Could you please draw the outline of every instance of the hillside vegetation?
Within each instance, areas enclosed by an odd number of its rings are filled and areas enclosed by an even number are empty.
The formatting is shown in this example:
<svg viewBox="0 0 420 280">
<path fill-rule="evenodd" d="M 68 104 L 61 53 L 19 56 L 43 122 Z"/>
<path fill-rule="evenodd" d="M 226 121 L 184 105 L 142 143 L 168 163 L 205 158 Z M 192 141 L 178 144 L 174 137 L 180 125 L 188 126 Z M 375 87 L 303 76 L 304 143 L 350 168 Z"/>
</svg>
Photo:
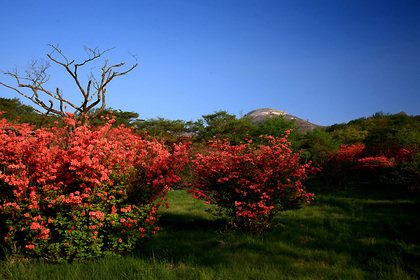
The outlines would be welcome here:
<svg viewBox="0 0 420 280">
<path fill-rule="evenodd" d="M 260 135 L 269 135 L 280 138 L 286 130 L 291 130 L 288 139 L 292 144 L 291 149 L 296 152 L 301 151 L 301 157 L 304 162 L 311 161 L 324 169 L 319 174 L 318 179 L 322 179 L 322 187 L 327 188 L 347 187 L 351 180 L 355 180 L 354 176 L 359 176 L 358 180 L 380 179 L 382 183 L 402 185 L 416 190 L 420 187 L 419 176 L 420 116 L 409 116 L 402 112 L 394 115 L 382 112 L 378 112 L 369 117 L 364 117 L 345 123 L 307 130 L 303 133 L 296 125 L 296 118 L 288 114 L 273 114 L 269 117 L 259 118 L 256 125 L 251 113 L 239 118 L 223 110 L 217 111 L 211 114 L 204 115 L 198 121 L 170 120 L 159 117 L 152 119 L 139 119 L 139 113 L 129 112 L 107 108 L 102 113 L 101 118 L 95 119 L 92 125 L 97 126 L 105 124 L 107 116 L 113 115 L 115 121 L 111 126 L 116 127 L 122 125 L 133 128 L 140 134 L 146 133 L 154 138 L 163 140 L 170 143 L 188 139 L 195 143 L 193 150 L 199 150 L 203 148 L 206 142 L 215 138 L 226 139 L 233 145 L 237 145 L 251 138 L 255 139 L 253 144 L 260 144 Z M 30 106 L 24 105 L 16 98 L 12 99 L 0 98 L 0 111 L 7 111 L 2 116 L 10 121 L 20 123 L 30 123 L 36 127 L 45 126 L 53 123 L 56 119 L 42 117 Z M 363 172 L 356 172 L 347 168 L 350 160 L 354 166 L 364 158 L 379 158 L 384 157 L 393 162 L 393 167 L 382 170 L 377 169 L 373 177 Z M 358 144 L 362 144 L 364 148 L 347 160 L 346 164 L 336 162 L 337 158 L 333 159 L 333 155 L 340 152 L 343 147 L 351 147 Z M 185 181 L 190 182 L 192 176 L 186 176 Z M 273 110 L 279 113 L 284 111 Z"/>
<path fill-rule="evenodd" d="M 303 132 L 296 128 L 296 119 L 287 119 L 280 115 L 267 118 L 256 126 L 250 117 L 239 118 L 222 110 L 206 115 L 196 122 L 158 118 L 141 120 L 138 113 L 107 108 L 88 126 L 78 125 L 70 114 L 62 120 L 42 116 L 16 99 L 0 98 L 0 237 L 4 251 L 1 260 L 0 278 L 13 279 L 108 279 L 180 279 L 300 279 L 327 278 L 374 279 L 415 279 L 419 276 L 418 257 L 420 231 L 415 220 L 419 211 L 420 175 L 420 117 L 379 112 L 371 116 Z M 63 263 L 59 267 L 49 263 Z"/>
<path fill-rule="evenodd" d="M 345 187 L 357 175 L 359 180 L 380 179 L 388 184 L 402 184 L 406 187 L 416 189 L 420 187 L 419 176 L 420 116 L 409 116 L 402 112 L 394 115 L 382 112 L 378 112 L 369 117 L 364 117 L 345 123 L 312 129 L 303 133 L 296 126 L 296 119 L 288 114 L 275 114 L 268 117 L 260 118 L 257 125 L 250 114 L 239 118 L 223 110 L 208 114 L 196 121 L 170 120 L 159 117 L 154 119 L 139 119 L 139 113 L 129 112 L 108 108 L 102 112 L 101 118 L 95 119 L 92 125 L 97 126 L 105 124 L 107 116 L 113 115 L 115 121 L 111 126 L 116 127 L 122 125 L 133 128 L 140 134 L 146 133 L 154 138 L 163 140 L 169 143 L 187 139 L 195 143 L 193 150 L 199 150 L 203 148 L 206 142 L 215 138 L 226 139 L 233 145 L 237 145 L 251 138 L 255 139 L 253 144 L 260 144 L 260 135 L 269 135 L 280 138 L 286 130 L 291 130 L 288 139 L 292 144 L 292 151 L 302 151 L 301 157 L 304 162 L 311 161 L 324 169 L 317 178 L 322 180 L 323 188 L 330 188 Z M 12 99 L 0 98 L 0 111 L 7 111 L 2 116 L 10 121 L 20 123 L 30 123 L 36 127 L 45 126 L 53 123 L 56 119 L 42 117 L 30 106 L 24 105 L 16 98 Z M 375 158 L 380 160 L 382 156 L 393 162 L 392 168 L 377 169 L 373 177 L 368 174 L 347 168 L 351 160 L 354 167 L 364 158 Z M 359 144 L 363 145 L 363 149 L 346 160 L 346 164 L 337 162 L 333 155 L 339 153 L 342 148 L 351 147 Z M 184 178 L 188 183 L 191 178 Z"/>
</svg>

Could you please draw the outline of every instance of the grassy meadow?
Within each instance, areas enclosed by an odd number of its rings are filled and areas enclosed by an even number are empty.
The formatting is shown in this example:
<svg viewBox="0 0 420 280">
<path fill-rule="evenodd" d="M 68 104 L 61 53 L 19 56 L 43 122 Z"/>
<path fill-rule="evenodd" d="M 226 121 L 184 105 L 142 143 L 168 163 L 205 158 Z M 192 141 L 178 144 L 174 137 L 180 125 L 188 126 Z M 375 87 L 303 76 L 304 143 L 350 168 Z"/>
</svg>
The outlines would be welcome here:
<svg viewBox="0 0 420 280">
<path fill-rule="evenodd" d="M 351 190 L 330 192 L 324 191 L 316 192 L 315 200 L 301 209 L 278 214 L 274 220 L 272 231 L 257 235 L 248 233 L 231 231 L 227 226 L 227 219 L 223 217 L 215 217 L 205 211 L 210 207 L 201 201 L 195 200 L 184 190 L 175 190 L 166 194 L 171 208 L 163 210 L 159 223 L 161 230 L 157 236 L 129 254 L 111 259 L 101 259 L 85 263 L 74 263 L 59 265 L 13 258 L 7 254 L 0 259 L 0 279 L 7 279 L 418 279 L 420 275 L 420 226 L 419 222 L 420 198 L 418 193 L 407 193 L 386 189 L 365 187 Z"/>
</svg>

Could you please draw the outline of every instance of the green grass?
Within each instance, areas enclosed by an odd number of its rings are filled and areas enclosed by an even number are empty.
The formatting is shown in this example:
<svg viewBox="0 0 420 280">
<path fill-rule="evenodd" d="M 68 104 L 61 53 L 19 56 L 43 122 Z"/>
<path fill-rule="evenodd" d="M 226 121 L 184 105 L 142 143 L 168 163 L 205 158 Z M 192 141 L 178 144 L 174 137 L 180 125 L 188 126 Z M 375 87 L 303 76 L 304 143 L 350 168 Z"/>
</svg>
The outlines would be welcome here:
<svg viewBox="0 0 420 280">
<path fill-rule="evenodd" d="M 61 265 L 46 264 L 40 261 L 30 261 L 16 260 L 9 256 L 1 259 L 0 278 L 7 279 L 418 279 L 420 275 L 420 226 L 419 221 L 420 199 L 418 194 L 409 194 L 388 190 L 373 189 L 355 190 L 335 192 L 319 192 L 312 203 L 302 208 L 277 215 L 273 223 L 273 231 L 257 235 L 241 232 L 233 232 L 227 228 L 227 219 L 214 217 L 205 211 L 209 207 L 201 201 L 194 200 L 183 190 L 172 191 L 167 195 L 171 208 L 164 211 L 159 221 L 160 233 L 152 240 L 128 255 L 112 259 L 102 259 L 86 263 L 76 263 Z"/>
</svg>

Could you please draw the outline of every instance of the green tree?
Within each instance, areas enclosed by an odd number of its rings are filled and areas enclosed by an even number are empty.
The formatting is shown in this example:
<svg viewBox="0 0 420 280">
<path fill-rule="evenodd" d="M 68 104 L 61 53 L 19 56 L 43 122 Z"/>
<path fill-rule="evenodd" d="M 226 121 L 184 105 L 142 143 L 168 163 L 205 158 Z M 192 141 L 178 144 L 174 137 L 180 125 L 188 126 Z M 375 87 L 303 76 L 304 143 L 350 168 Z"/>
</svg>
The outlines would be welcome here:
<svg viewBox="0 0 420 280">
<path fill-rule="evenodd" d="M 281 116 L 273 116 L 264 120 L 254 132 L 254 137 L 256 140 L 258 136 L 263 135 L 267 135 L 276 137 L 280 137 L 285 134 L 283 133 L 288 130 L 292 130 L 288 138 L 288 140 L 292 143 L 292 147 L 295 151 L 299 150 L 300 146 L 300 141 L 303 135 L 298 131 L 298 127 L 295 126 L 295 120 L 288 120 Z"/>
<path fill-rule="evenodd" d="M 248 138 L 252 136 L 257 128 L 257 126 L 251 123 L 251 118 L 243 118 L 237 119 L 235 115 L 228 114 L 227 111 L 221 110 L 212 114 L 206 115 L 202 115 L 203 119 L 198 120 L 195 125 L 195 127 L 198 132 L 198 140 L 200 141 L 204 140 L 205 141 L 213 139 L 214 136 L 220 139 L 228 139 L 232 145 L 236 145 Z"/>
<path fill-rule="evenodd" d="M 155 137 L 158 136 L 163 137 L 171 135 L 172 136 L 180 136 L 192 132 L 192 128 L 193 122 L 189 121 L 177 120 L 171 120 L 160 117 L 155 118 L 157 119 L 151 118 L 153 119 L 141 120 L 137 120 L 133 122 L 133 125 L 139 130 L 147 131 L 150 135 Z"/>
<path fill-rule="evenodd" d="M 115 121 L 112 125 L 115 127 L 123 124 L 127 127 L 132 126 L 139 116 L 139 114 L 135 112 L 131 112 L 123 111 L 119 109 L 117 110 L 110 108 L 106 108 L 100 113 L 98 117 L 92 120 L 91 124 L 96 126 L 105 124 L 107 121 L 106 117 L 110 118 L 114 117 Z M 95 114 L 98 110 L 94 110 L 91 114 Z"/>
<path fill-rule="evenodd" d="M 332 137 L 337 139 L 340 142 L 344 144 L 349 145 L 359 143 L 363 143 L 370 131 L 364 130 L 358 125 L 350 125 L 348 126 L 343 127 L 345 128 L 337 129 L 331 132 Z"/>
<path fill-rule="evenodd" d="M 408 142 L 415 143 L 418 134 L 417 133 L 420 129 L 420 117 L 409 116 L 404 113 L 395 114 L 393 115 L 379 112 L 368 118 L 363 118 L 349 122 L 349 126 L 359 125 L 363 130 L 368 131 L 368 134 L 362 142 L 371 153 L 376 154 L 388 154 L 393 148 L 406 146 Z"/>
<path fill-rule="evenodd" d="M 336 151 L 339 147 L 341 143 L 323 128 L 318 128 L 313 131 L 308 131 L 307 134 L 303 136 L 302 144 L 302 148 L 305 151 L 303 155 L 306 156 L 306 160 L 312 160 L 316 164 L 323 165 L 328 158 L 331 151 Z"/>
<path fill-rule="evenodd" d="M 38 127 L 42 125 L 46 125 L 46 124 L 54 122 L 57 118 L 46 117 L 41 115 L 37 113 L 33 107 L 26 105 L 22 104 L 18 98 L 9 99 L 0 97 L 0 111 L 6 112 L 1 117 L 6 119 L 11 122 L 25 123 L 29 123 Z"/>
</svg>

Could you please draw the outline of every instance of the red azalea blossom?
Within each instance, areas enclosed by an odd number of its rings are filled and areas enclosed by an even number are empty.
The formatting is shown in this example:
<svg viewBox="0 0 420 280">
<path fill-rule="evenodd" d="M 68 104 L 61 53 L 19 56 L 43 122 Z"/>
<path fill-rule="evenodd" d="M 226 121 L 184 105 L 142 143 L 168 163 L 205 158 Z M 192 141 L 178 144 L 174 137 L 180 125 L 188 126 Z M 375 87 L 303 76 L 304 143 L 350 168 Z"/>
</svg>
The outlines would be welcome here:
<svg viewBox="0 0 420 280">
<path fill-rule="evenodd" d="M 0 182 L 8 186 L 8 192 L 4 193 L 0 192 L 0 214 L 5 220 L 10 229 L 4 244 L 30 256 L 37 254 L 28 252 L 26 240 L 34 239 L 34 246 L 46 255 L 42 257 L 54 259 L 58 251 L 69 252 L 59 246 L 64 245 L 63 239 L 84 236 L 84 230 L 96 230 L 92 238 L 78 239 L 72 246 L 85 246 L 98 236 L 95 242 L 111 244 L 110 239 L 114 235 L 120 240 L 121 224 L 114 222 L 121 220 L 128 223 L 123 233 L 122 241 L 127 243 L 124 250 L 132 249 L 139 236 L 139 228 L 143 229 L 143 237 L 154 230 L 157 213 L 154 202 L 168 191 L 170 186 L 180 180 L 177 174 L 189 159 L 187 154 L 190 143 L 175 144 L 170 147 L 156 140 L 137 135 L 129 128 L 122 127 L 112 128 L 113 119 L 107 124 L 99 128 L 76 126 L 73 114 L 67 113 L 66 127 L 43 128 L 33 131 L 32 127 L 26 124 L 14 124 L 0 118 Z M 104 254 L 101 250 L 122 250 L 104 245 L 100 251 L 90 250 L 92 256 Z M 65 258 L 77 258 L 78 251 L 72 250 Z M 6 128 L 14 127 L 19 134 L 7 132 Z M 21 221 L 27 224 L 21 232 L 14 229 L 22 229 Z M 138 188 L 137 192 L 127 191 Z"/>
<path fill-rule="evenodd" d="M 306 192 L 300 181 L 318 169 L 310 167 L 310 163 L 303 165 L 299 163 L 300 157 L 299 153 L 292 153 L 287 137 L 288 131 L 283 138 L 277 138 L 269 136 L 265 137 L 266 145 L 253 146 L 251 138 L 244 144 L 233 146 L 226 139 L 210 141 L 209 153 L 205 155 L 198 153 L 192 161 L 194 170 L 198 179 L 191 191 L 193 197 L 205 200 L 205 204 L 215 203 L 223 209 L 230 215 L 235 226 L 254 231 L 261 231 L 268 228 L 271 220 L 277 212 L 298 207 L 303 202 L 309 203 L 313 195 Z"/>
</svg>

